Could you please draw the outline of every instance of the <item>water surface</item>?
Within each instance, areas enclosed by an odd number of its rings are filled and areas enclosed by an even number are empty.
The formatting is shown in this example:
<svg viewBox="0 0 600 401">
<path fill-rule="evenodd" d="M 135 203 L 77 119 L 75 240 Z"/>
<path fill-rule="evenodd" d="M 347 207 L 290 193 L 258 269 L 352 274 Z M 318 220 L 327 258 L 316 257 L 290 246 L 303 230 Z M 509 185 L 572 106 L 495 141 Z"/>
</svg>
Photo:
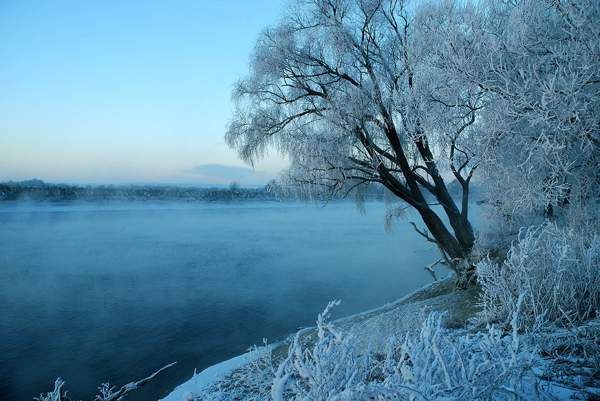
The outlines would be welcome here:
<svg viewBox="0 0 600 401">
<path fill-rule="evenodd" d="M 352 203 L 332 203 L 325 207 L 271 203 L 209 204 L 142 203 L 93 205 L 28 205 L 3 203 L 0 209 L 0 400 L 28 400 L 51 388 L 56 376 L 64 377 L 72 398 L 91 400 L 98 383 L 108 381 L 118 385 L 141 378 L 170 361 L 179 361 L 175 367 L 129 399 L 150 400 L 163 396 L 198 370 L 238 354 L 265 338 L 275 342 L 299 327 L 313 324 L 318 312 L 332 299 L 342 299 L 337 316 L 348 315 L 392 301 L 432 280 L 422 267 L 437 258 L 436 250 L 413 232 L 406 221 L 399 222 L 391 233 L 384 232 L 382 203 L 366 205 L 366 214 L 360 214 Z"/>
</svg>

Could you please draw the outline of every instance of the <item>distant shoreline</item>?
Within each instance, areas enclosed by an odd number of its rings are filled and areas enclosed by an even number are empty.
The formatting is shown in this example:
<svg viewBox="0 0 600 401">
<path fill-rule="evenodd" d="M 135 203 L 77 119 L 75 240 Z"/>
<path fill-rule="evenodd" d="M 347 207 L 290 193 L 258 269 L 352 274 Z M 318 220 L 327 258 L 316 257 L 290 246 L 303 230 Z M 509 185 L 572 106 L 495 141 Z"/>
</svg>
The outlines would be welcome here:
<svg viewBox="0 0 600 401">
<path fill-rule="evenodd" d="M 288 201 L 298 199 L 293 195 L 286 193 L 275 181 L 260 187 L 243 187 L 234 182 L 227 187 L 209 187 L 166 185 L 77 185 L 48 183 L 35 179 L 15 182 L 11 181 L 0 183 L 0 201 L 60 202 L 73 201 L 96 202 L 119 201 L 169 201 L 192 202 L 227 202 L 250 201 Z M 374 191 L 364 200 L 383 200 L 383 191 Z"/>
<path fill-rule="evenodd" d="M 185 185 L 147 185 L 143 184 L 95 185 L 88 185 L 53 183 L 49 183 L 36 179 L 32 180 L 0 182 L 0 201 L 57 202 L 82 201 L 87 202 L 142 201 L 216 202 L 261 201 L 272 201 L 276 202 L 298 200 L 297 196 L 292 191 L 286 190 L 275 181 L 259 187 L 241 186 L 234 182 L 227 187 L 221 186 L 206 187 Z M 362 195 L 364 201 L 382 201 L 385 196 L 382 188 L 372 188 L 366 195 Z M 450 193 L 454 196 L 459 197 L 460 189 L 456 182 L 452 182 L 448 187 Z M 479 191 L 474 186 L 471 190 L 472 194 Z M 335 197 L 329 200 L 340 200 L 346 197 Z"/>
<path fill-rule="evenodd" d="M 28 180 L 28 181 L 0 183 L 0 201 L 19 201 L 23 200 L 38 202 L 89 201 L 220 201 L 244 201 L 249 200 L 272 201 L 281 200 L 281 196 L 277 194 L 273 187 L 269 185 L 257 188 L 241 187 L 236 184 L 223 188 L 215 187 L 167 186 L 131 185 L 84 185 L 52 184 L 37 180 Z"/>
</svg>

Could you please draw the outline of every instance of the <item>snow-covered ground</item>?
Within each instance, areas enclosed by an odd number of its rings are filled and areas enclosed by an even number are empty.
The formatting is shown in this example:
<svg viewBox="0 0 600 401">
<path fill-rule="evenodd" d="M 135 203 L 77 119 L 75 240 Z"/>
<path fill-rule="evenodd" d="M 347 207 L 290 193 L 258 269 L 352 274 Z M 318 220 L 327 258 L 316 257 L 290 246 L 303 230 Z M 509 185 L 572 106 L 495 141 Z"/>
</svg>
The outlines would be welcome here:
<svg viewBox="0 0 600 401">
<path fill-rule="evenodd" d="M 185 401 L 193 399 L 193 394 L 197 394 L 206 389 L 207 387 L 224 378 L 235 370 L 256 360 L 258 353 L 251 351 L 209 367 L 198 373 L 194 372 L 193 376 L 188 380 L 177 387 L 168 395 L 160 401 Z"/>
</svg>

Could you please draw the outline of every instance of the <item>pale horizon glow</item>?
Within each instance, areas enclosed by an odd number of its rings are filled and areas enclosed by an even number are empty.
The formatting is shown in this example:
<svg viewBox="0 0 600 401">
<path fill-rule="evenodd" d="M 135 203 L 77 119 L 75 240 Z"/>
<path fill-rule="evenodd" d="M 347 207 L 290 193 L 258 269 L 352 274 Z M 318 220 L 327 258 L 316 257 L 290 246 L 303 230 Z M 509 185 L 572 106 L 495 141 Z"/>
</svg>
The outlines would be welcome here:
<svg viewBox="0 0 600 401">
<path fill-rule="evenodd" d="M 247 72 L 249 58 L 257 36 L 264 27 L 275 23 L 282 13 L 285 0 L 203 2 L 193 1 L 51 1 L 25 2 L 9 0 L 0 3 L 0 108 L 0 181 L 37 178 L 52 182 L 79 183 L 116 183 L 228 184 L 227 179 L 252 186 L 274 177 L 287 163 L 281 156 L 274 154 L 256 164 L 256 171 L 251 171 L 224 142 L 224 134 L 233 106 L 230 96 L 233 83 Z M 222 165 L 223 171 L 214 168 Z"/>
</svg>

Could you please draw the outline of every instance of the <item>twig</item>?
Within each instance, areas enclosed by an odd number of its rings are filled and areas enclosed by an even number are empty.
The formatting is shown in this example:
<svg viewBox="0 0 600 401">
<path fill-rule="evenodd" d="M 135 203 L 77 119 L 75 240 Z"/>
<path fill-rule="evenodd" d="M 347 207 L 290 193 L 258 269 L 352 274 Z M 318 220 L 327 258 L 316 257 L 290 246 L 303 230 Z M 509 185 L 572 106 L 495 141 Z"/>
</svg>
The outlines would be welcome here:
<svg viewBox="0 0 600 401">
<path fill-rule="evenodd" d="M 413 227 L 416 232 L 420 235 L 424 237 L 426 240 L 435 244 L 439 244 L 437 243 L 439 242 L 429 236 L 426 230 L 420 230 L 416 225 L 414 222 L 409 222 Z"/>
<path fill-rule="evenodd" d="M 131 382 L 121 387 L 116 393 L 112 393 L 109 397 L 102 401 L 120 401 L 130 392 L 138 389 L 143 386 L 163 371 L 175 365 L 178 362 L 173 362 L 161 368 L 149 376 L 140 380 L 135 382 Z"/>
<path fill-rule="evenodd" d="M 435 270 L 433 268 L 438 264 L 443 262 L 444 260 L 445 259 L 441 258 L 436 261 L 435 262 L 425 266 L 424 269 L 429 272 L 432 276 L 434 280 L 434 281 L 438 281 Z"/>
</svg>

